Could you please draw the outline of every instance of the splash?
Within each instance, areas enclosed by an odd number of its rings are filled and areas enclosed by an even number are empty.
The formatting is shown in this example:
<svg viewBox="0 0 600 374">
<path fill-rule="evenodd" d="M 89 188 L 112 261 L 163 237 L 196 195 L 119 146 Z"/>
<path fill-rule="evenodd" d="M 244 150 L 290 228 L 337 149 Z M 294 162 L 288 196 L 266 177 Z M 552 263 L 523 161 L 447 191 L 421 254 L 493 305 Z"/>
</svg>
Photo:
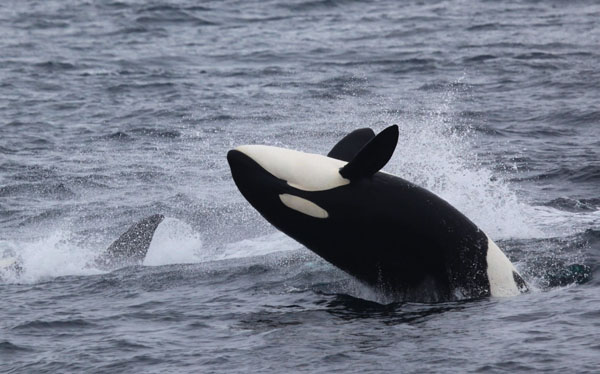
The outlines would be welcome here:
<svg viewBox="0 0 600 374">
<path fill-rule="evenodd" d="M 343 134 L 358 128 L 367 126 L 374 128 L 376 132 L 392 124 L 398 124 L 400 132 L 399 141 L 394 156 L 385 168 L 389 172 L 415 183 L 435 193 L 457 208 L 499 243 L 519 269 L 530 276 L 528 281 L 536 283 L 540 275 L 529 270 L 536 266 L 539 253 L 529 250 L 527 243 L 541 240 L 544 256 L 551 258 L 561 258 L 560 264 L 582 264 L 585 248 L 570 248 L 567 254 L 558 254 L 556 249 L 546 243 L 554 238 L 565 238 L 568 242 L 576 235 L 598 226 L 600 209 L 590 212 L 570 212 L 534 204 L 530 202 L 534 197 L 524 191 L 520 195 L 508 180 L 514 177 L 513 170 L 506 166 L 500 165 L 494 155 L 499 151 L 485 149 L 475 119 L 465 116 L 457 109 L 463 99 L 468 99 L 468 86 L 461 83 L 462 78 L 446 86 L 439 92 L 417 93 L 414 98 L 402 100 L 402 106 L 391 97 L 349 98 L 336 101 L 327 118 L 316 118 L 330 129 L 331 124 L 338 124 L 336 130 Z M 493 147 L 503 147 L 497 139 L 491 138 Z M 553 276 L 545 266 L 543 276 Z M 339 138 L 326 140 L 333 145 Z"/>
<path fill-rule="evenodd" d="M 160 224 L 155 232 L 143 263 L 146 266 L 155 266 L 182 263 L 193 263 L 200 262 L 202 258 L 203 243 L 200 234 L 196 233 L 189 225 L 182 221 L 172 218 L 165 218 L 165 220 Z"/>
<path fill-rule="evenodd" d="M 395 174 L 433 191 L 456 207 L 492 237 L 499 239 L 510 238 L 527 238 L 540 236 L 541 232 L 536 225 L 529 206 L 521 202 L 516 194 L 504 180 L 502 175 L 495 174 L 481 163 L 474 149 L 474 135 L 471 126 L 449 117 L 451 95 L 436 109 L 429 112 L 410 114 L 394 120 L 399 123 L 401 135 L 395 155 L 390 166 Z"/>
<path fill-rule="evenodd" d="M 43 238 L 27 241 L 0 241 L 0 281 L 6 283 L 35 283 L 62 276 L 102 274 L 106 272 L 96 268 L 94 260 L 104 249 L 86 248 L 72 232 L 59 230 Z M 180 220 L 166 217 L 155 232 L 143 263 L 144 266 L 157 266 L 175 264 L 208 262 L 266 255 L 271 253 L 294 250 L 301 246 L 280 232 L 219 246 L 205 246 L 200 234 L 194 231 L 190 225 Z"/>
<path fill-rule="evenodd" d="M 302 247 L 301 245 L 282 233 L 277 232 L 272 234 L 250 239 L 246 239 L 235 243 L 231 243 L 226 245 L 217 252 L 213 257 L 216 260 L 220 260 L 258 256 L 262 256 L 277 252 L 292 251 Z"/>
<path fill-rule="evenodd" d="M 143 264 L 147 266 L 155 266 L 182 263 L 198 263 L 261 256 L 277 252 L 294 250 L 300 247 L 295 241 L 279 232 L 225 244 L 220 246 L 212 245 L 204 245 L 200 234 L 194 231 L 191 226 L 179 220 L 167 217 L 159 226 L 156 231 Z"/>
<path fill-rule="evenodd" d="M 9 283 L 31 283 L 43 281 L 52 278 L 69 275 L 90 275 L 102 272 L 87 265 L 96 257 L 96 251 L 79 247 L 73 244 L 73 234 L 67 231 L 55 231 L 47 237 L 30 241 L 0 241 L 0 247 L 7 259 L 11 254 L 19 266 L 5 268 L 0 276 L 5 281 Z"/>
<path fill-rule="evenodd" d="M 543 225 L 539 224 L 534 207 L 526 203 L 522 196 L 518 195 L 507 180 L 510 176 L 505 172 L 492 170 L 495 160 L 489 160 L 484 149 L 479 149 L 474 120 L 466 117 L 458 111 L 458 102 L 466 99 L 468 86 L 462 82 L 464 76 L 445 86 L 441 92 L 411 92 L 412 97 L 399 102 L 394 98 L 398 95 L 361 97 L 345 97 L 337 99 L 331 106 L 314 114 L 313 123 L 303 136 L 297 136 L 289 147 L 324 154 L 345 134 L 358 128 L 371 127 L 377 132 L 392 124 L 398 124 L 400 133 L 399 141 L 393 157 L 384 170 L 415 183 L 439 195 L 461 211 L 494 239 L 521 238 L 531 238 L 545 235 Z M 318 133 L 316 129 L 326 129 L 335 133 Z"/>
</svg>

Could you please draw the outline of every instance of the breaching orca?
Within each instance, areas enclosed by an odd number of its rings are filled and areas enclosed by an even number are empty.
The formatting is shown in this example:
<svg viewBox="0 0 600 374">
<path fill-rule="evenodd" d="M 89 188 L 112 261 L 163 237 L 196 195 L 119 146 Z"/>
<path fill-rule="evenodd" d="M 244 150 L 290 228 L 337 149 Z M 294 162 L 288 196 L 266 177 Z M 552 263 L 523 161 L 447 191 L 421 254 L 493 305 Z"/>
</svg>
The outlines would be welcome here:
<svg viewBox="0 0 600 374">
<path fill-rule="evenodd" d="M 104 270 L 113 270 L 122 267 L 134 265 L 142 263 L 146 255 L 155 232 L 159 225 L 164 219 L 163 214 L 155 214 L 141 220 L 133 225 L 116 240 L 89 265 Z M 17 257 L 8 257 L 0 259 L 0 270 L 18 275 L 23 272 L 22 261 Z"/>
<path fill-rule="evenodd" d="M 227 157 L 234 181 L 241 193 L 266 220 L 329 262 L 365 283 L 385 292 L 406 300 L 440 301 L 489 296 L 512 296 L 528 290 L 527 285 L 506 256 L 491 239 L 466 217 L 447 202 L 433 193 L 401 178 L 379 171 L 392 156 L 398 141 L 398 127 L 394 124 L 377 135 L 370 129 L 356 130 L 345 137 L 325 156 L 263 145 L 245 145 L 229 151 Z"/>
</svg>

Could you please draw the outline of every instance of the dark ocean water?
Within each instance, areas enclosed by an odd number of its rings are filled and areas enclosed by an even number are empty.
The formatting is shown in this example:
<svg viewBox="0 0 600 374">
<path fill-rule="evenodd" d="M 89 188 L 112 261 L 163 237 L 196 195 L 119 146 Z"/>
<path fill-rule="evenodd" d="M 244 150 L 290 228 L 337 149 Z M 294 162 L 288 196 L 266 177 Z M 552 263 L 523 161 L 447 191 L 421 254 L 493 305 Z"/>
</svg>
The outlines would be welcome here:
<svg viewBox="0 0 600 374">
<path fill-rule="evenodd" d="M 311 372 L 479 372 L 562 372 L 597 373 L 600 366 L 600 48 L 600 4 L 596 1 L 421 1 L 415 2 L 293 1 L 6 1 L 0 5 L 0 256 L 17 256 L 23 263 L 22 274 L 7 271 L 0 275 L 0 373 L 108 372 Z M 251 143 L 271 144 L 324 154 L 348 131 L 367 126 L 380 130 L 392 123 L 400 125 L 400 142 L 387 170 L 433 190 L 465 213 L 501 246 L 535 290 L 517 297 L 434 304 L 411 303 L 376 294 L 270 227 L 243 198 L 233 184 L 225 156 L 230 147 Z M 133 222 L 155 212 L 168 216 L 143 265 L 109 272 L 87 264 Z"/>
</svg>

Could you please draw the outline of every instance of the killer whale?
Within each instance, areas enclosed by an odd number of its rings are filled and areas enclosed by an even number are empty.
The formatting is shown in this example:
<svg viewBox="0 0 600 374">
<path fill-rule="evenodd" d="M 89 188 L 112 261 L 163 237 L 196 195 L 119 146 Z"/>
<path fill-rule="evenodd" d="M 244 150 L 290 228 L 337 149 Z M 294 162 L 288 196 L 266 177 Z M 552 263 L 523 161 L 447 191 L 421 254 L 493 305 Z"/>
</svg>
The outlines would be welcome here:
<svg viewBox="0 0 600 374">
<path fill-rule="evenodd" d="M 390 159 L 398 143 L 398 127 L 394 124 L 377 135 L 370 129 L 359 129 L 347 135 L 326 156 L 261 145 L 243 145 L 229 151 L 227 157 L 234 182 L 247 201 L 271 224 L 326 260 L 364 283 L 407 300 L 441 301 L 492 296 L 512 296 L 528 290 L 528 286 L 509 260 L 493 241 L 470 220 L 447 202 L 433 193 L 399 177 L 380 171 Z"/>
<path fill-rule="evenodd" d="M 131 226 L 122 234 L 104 251 L 92 261 L 89 265 L 102 270 L 112 270 L 126 266 L 137 265 L 142 263 L 147 253 L 156 230 L 165 217 L 161 214 L 155 214 L 142 219 Z M 11 256 L 0 259 L 0 270 L 18 275 L 23 272 L 22 260 L 17 256 Z"/>
</svg>

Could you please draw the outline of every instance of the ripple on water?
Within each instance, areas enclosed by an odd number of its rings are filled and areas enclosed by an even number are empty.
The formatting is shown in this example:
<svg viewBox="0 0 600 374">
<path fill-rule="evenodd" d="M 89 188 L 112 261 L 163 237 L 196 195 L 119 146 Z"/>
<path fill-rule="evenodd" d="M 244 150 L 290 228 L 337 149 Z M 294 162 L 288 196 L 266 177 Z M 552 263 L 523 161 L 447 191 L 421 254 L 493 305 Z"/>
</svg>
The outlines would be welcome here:
<svg viewBox="0 0 600 374">
<path fill-rule="evenodd" d="M 45 330 L 69 331 L 78 332 L 83 329 L 91 329 L 97 327 L 97 325 L 89 321 L 81 319 L 71 319 L 67 320 L 52 320 L 48 321 L 44 320 L 39 320 L 24 322 L 13 327 L 12 330 L 19 330 L 25 333 L 49 333 Z"/>
<path fill-rule="evenodd" d="M 5 341 L 0 341 L 0 354 L 16 354 L 24 352 L 30 352 L 34 349 L 23 346 L 20 346 L 13 343 L 7 340 L 3 340 Z"/>
</svg>

